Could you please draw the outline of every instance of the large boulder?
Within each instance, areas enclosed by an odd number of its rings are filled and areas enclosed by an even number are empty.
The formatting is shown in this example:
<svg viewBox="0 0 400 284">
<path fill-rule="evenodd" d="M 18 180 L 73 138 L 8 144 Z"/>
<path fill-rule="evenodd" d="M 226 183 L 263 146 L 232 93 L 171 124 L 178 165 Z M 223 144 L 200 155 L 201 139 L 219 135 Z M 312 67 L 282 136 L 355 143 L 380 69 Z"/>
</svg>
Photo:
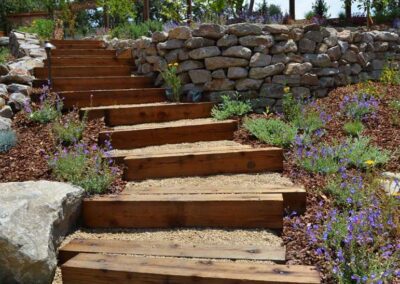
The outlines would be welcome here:
<svg viewBox="0 0 400 284">
<path fill-rule="evenodd" d="M 189 52 L 189 56 L 190 58 L 198 60 L 198 59 L 202 59 L 210 57 L 214 57 L 220 55 L 221 53 L 220 49 L 218 47 L 214 46 L 209 46 L 207 47 L 203 47 L 196 49 L 193 50 Z"/>
<path fill-rule="evenodd" d="M 84 192 L 83 189 L 67 184 L 45 181 L 36 182 L 6 183 L 0 184 L 0 271 L 0 283 L 51 283 L 54 275 L 57 264 L 56 249 L 64 237 L 74 225 L 80 212 L 80 208 Z"/>
<path fill-rule="evenodd" d="M 34 79 L 27 70 L 21 69 L 13 69 L 6 75 L 0 77 L 0 83 L 8 84 L 17 83 L 17 84 L 30 85 Z"/>
<path fill-rule="evenodd" d="M 208 70 L 214 70 L 223 68 L 236 67 L 244 67 L 248 66 L 248 60 L 241 58 L 226 57 L 219 56 L 217 57 L 206 58 L 205 61 L 205 65 Z"/>
<path fill-rule="evenodd" d="M 264 67 L 255 67 L 250 69 L 249 76 L 252 79 L 262 79 L 266 77 L 275 75 L 280 73 L 285 69 L 285 65 L 282 63 L 277 63 L 277 64 Z"/>
<path fill-rule="evenodd" d="M 193 36 L 200 37 L 204 37 L 214 39 L 218 39 L 222 37 L 225 33 L 225 27 L 222 26 L 217 24 L 207 23 L 208 24 L 203 24 L 198 27 L 199 28 L 193 31 Z"/>
<path fill-rule="evenodd" d="M 250 23 L 237 23 L 239 24 L 235 24 L 228 26 L 228 33 L 231 34 L 238 36 L 256 35 L 260 35 L 262 33 L 262 29 L 261 25 Z"/>
<path fill-rule="evenodd" d="M 233 46 L 223 51 L 223 56 L 232 57 L 236 57 L 241 58 L 250 59 L 252 52 L 249 48 L 241 46 Z"/>
<path fill-rule="evenodd" d="M 11 123 L 12 123 L 11 119 L 4 117 L 0 116 L 0 131 L 7 131 L 11 129 Z M 1 214 L 0 216 L 0 222 L 1 220 Z M 1 279 L 1 273 L 0 275 L 0 281 Z M 0 194 L 0 198 L 1 200 L 1 196 Z M 1 209 L 1 205 L 0 203 L 0 207 Z M 0 266 L 1 268 L 1 264 L 0 262 Z M 1 221 L 0 224 L 1 226 Z M 0 253 L 1 255 L 1 251 Z"/>
<path fill-rule="evenodd" d="M 273 46 L 274 42 L 274 40 L 272 36 L 268 35 L 257 35 L 259 36 L 248 35 L 250 36 L 246 36 L 239 38 L 239 43 L 244 46 L 249 47 L 257 47 L 262 46 L 269 47 Z"/>
</svg>

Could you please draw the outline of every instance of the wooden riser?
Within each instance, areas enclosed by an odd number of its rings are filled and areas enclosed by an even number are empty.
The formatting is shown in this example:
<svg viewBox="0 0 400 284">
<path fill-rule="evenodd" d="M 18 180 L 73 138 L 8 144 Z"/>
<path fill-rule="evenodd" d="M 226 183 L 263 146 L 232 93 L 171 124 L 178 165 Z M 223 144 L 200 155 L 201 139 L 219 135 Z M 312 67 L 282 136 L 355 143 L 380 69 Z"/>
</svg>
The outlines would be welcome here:
<svg viewBox="0 0 400 284">
<path fill-rule="evenodd" d="M 273 261 L 277 263 L 285 263 L 285 247 L 257 246 L 258 245 L 245 246 L 238 244 L 232 244 L 228 246 L 220 245 L 196 245 L 184 243 L 148 241 L 144 242 L 140 240 L 118 240 L 96 239 L 74 239 L 67 244 L 60 248 L 58 257 L 60 265 L 64 263 L 78 254 L 83 253 L 133 255 L 172 257 L 183 257 L 192 258 L 215 259 L 246 260 Z"/>
<path fill-rule="evenodd" d="M 239 194 L 231 195 L 209 194 L 211 195 L 136 195 L 101 197 L 85 199 L 83 205 L 83 217 L 85 226 L 91 228 L 168 228 L 191 227 L 236 228 L 258 228 L 281 229 L 283 221 L 283 198 L 281 194 L 259 195 L 243 195 Z"/>
<path fill-rule="evenodd" d="M 175 155 L 172 153 L 169 155 L 155 155 L 129 156 L 124 159 L 124 163 L 126 167 L 125 174 L 125 179 L 129 181 L 141 180 L 157 178 L 163 178 L 193 176 L 201 176 L 221 174 L 256 173 L 256 172 L 277 171 L 283 170 L 283 149 L 273 148 L 259 149 L 247 149 L 232 151 L 231 150 L 214 152 L 191 153 Z"/>
<path fill-rule="evenodd" d="M 100 56 L 98 57 L 107 56 L 116 56 L 116 50 L 96 49 L 56 49 L 51 51 L 52 56 L 57 57 L 69 56 L 73 55 L 82 56 Z"/>
<path fill-rule="evenodd" d="M 130 89 L 139 88 L 152 87 L 153 79 L 146 77 L 131 77 L 127 76 L 125 77 L 85 77 L 87 78 L 82 77 L 58 78 L 54 78 L 52 88 L 55 91 L 68 91 L 101 90 L 124 89 Z"/>
<path fill-rule="evenodd" d="M 294 283 L 301 284 L 315 284 L 320 283 L 320 278 L 319 274 L 315 268 L 310 266 L 300 266 L 277 265 L 261 263 L 243 263 L 194 260 L 162 258 L 151 258 L 132 256 L 89 254 L 79 254 L 61 266 L 63 284 L 111 283 L 126 284 L 141 284 L 145 283 L 160 284 L 164 283 L 183 284 L 286 284 Z"/>
<path fill-rule="evenodd" d="M 133 60 L 128 58 L 128 59 L 113 58 L 91 57 L 82 58 L 78 57 L 70 57 L 66 58 L 62 57 L 54 57 L 51 59 L 52 63 L 52 67 L 75 67 L 88 66 L 86 67 L 92 66 L 97 67 L 101 66 L 104 68 L 111 66 L 119 66 L 117 67 L 126 66 L 133 66 L 134 64 Z M 48 59 L 43 61 L 46 67 L 48 64 Z"/>
<path fill-rule="evenodd" d="M 49 41 L 54 45 L 66 45 L 70 44 L 79 45 L 92 45 L 99 46 L 104 45 L 104 41 L 98 40 L 59 40 L 53 39 Z"/>
<path fill-rule="evenodd" d="M 213 103 L 203 102 L 205 103 L 168 103 L 133 106 L 121 106 L 98 108 L 88 108 L 81 110 L 88 112 L 89 117 L 99 118 L 100 117 L 104 117 L 105 121 L 108 126 L 130 125 L 148 123 L 173 121 L 185 119 L 194 119 L 210 117 L 211 111 L 214 105 Z"/>
<path fill-rule="evenodd" d="M 61 50 L 79 49 L 100 49 L 102 50 L 106 47 L 102 46 L 98 46 L 90 44 L 58 44 L 57 46 L 56 44 L 56 49 Z"/>
<path fill-rule="evenodd" d="M 101 67 L 53 67 L 51 71 L 53 77 L 85 77 L 114 76 L 130 76 L 132 72 L 132 68 L 129 66 L 123 66 L 121 67 L 105 67 L 107 68 Z M 35 68 L 34 71 L 35 77 L 41 79 L 48 79 L 48 68 L 44 67 L 42 68 Z"/>
<path fill-rule="evenodd" d="M 111 142 L 114 149 L 130 149 L 167 144 L 190 143 L 205 141 L 233 140 L 235 131 L 237 130 L 238 125 L 237 121 L 229 120 L 230 121 L 216 122 L 206 122 L 193 125 L 187 125 L 163 127 L 151 127 L 143 129 L 114 130 L 101 132 L 99 136 L 99 141 L 101 145 L 107 140 L 111 139 Z"/>
</svg>

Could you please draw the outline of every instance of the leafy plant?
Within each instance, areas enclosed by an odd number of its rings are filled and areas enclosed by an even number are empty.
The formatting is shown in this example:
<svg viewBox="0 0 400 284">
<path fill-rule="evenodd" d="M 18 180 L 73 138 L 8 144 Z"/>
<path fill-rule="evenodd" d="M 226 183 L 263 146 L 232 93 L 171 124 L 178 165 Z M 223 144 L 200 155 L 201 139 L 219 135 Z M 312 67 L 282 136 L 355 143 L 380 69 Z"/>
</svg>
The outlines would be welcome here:
<svg viewBox="0 0 400 284">
<path fill-rule="evenodd" d="M 343 129 L 347 134 L 353 136 L 353 137 L 357 137 L 361 134 L 364 129 L 364 126 L 362 122 L 360 121 L 351 121 L 353 122 L 348 122 L 344 124 Z"/>
<path fill-rule="evenodd" d="M 34 122 L 41 123 L 39 124 L 44 124 L 55 121 L 57 118 L 61 116 L 61 112 L 62 108 L 63 105 L 61 101 L 58 97 L 54 100 L 47 95 L 49 94 L 44 93 L 40 98 L 40 105 L 38 110 L 32 111 L 29 109 L 25 108 L 26 112 L 30 112 L 29 119 Z"/>
<path fill-rule="evenodd" d="M 369 81 L 366 81 L 359 84 L 360 87 L 359 92 L 362 93 L 372 96 L 372 97 L 381 98 L 384 96 L 384 92 L 381 92 L 373 82 Z"/>
<path fill-rule="evenodd" d="M 19 28 L 20 31 L 30 33 L 34 33 L 38 35 L 41 39 L 48 39 L 52 38 L 54 30 L 55 25 L 53 20 L 43 19 L 36 19 L 38 20 L 34 20 L 30 26 L 22 27 Z"/>
<path fill-rule="evenodd" d="M 53 132 L 57 141 L 62 144 L 68 146 L 66 145 L 71 145 L 76 143 L 80 141 L 82 138 L 83 132 L 85 128 L 87 117 L 87 113 L 86 113 L 81 121 L 77 119 L 74 117 L 69 119 L 66 123 L 62 124 L 63 123 L 58 122 L 53 125 Z"/>
<path fill-rule="evenodd" d="M 354 120 L 361 120 L 366 118 L 372 114 L 374 114 L 378 107 L 378 102 L 372 95 L 366 94 L 360 93 L 362 94 L 356 94 L 349 96 L 345 96 L 340 106 L 342 113 L 348 117 Z"/>
<path fill-rule="evenodd" d="M 134 23 L 124 23 L 117 26 L 111 31 L 111 35 L 114 39 L 114 37 L 121 39 L 136 39 L 142 36 L 149 36 L 154 32 L 158 31 L 162 31 L 163 27 L 162 23 L 158 21 L 146 21 L 146 22 L 138 24 Z"/>
<path fill-rule="evenodd" d="M 400 100 L 392 100 L 389 104 L 389 108 L 390 108 L 392 112 L 391 111 L 391 116 L 392 124 L 396 126 L 399 126 L 400 124 Z"/>
<path fill-rule="evenodd" d="M 222 103 L 217 106 L 214 106 L 211 113 L 213 118 L 217 119 L 218 120 L 223 120 L 234 117 L 239 116 L 239 117 L 244 115 L 252 111 L 252 107 L 248 101 L 243 101 L 239 100 L 239 96 L 237 94 L 236 98 L 232 98 L 228 96 L 224 95 L 226 96 L 222 96 Z"/>
<path fill-rule="evenodd" d="M 292 120 L 292 124 L 299 129 L 303 129 L 306 133 L 310 134 L 314 132 L 319 129 L 323 128 L 325 125 L 325 123 L 318 112 L 314 110 L 309 110 L 311 111 L 306 111 L 300 115 L 299 115 Z"/>
<path fill-rule="evenodd" d="M 385 65 L 383 70 L 382 71 L 380 79 L 380 81 L 386 85 L 400 85 L 400 72 L 396 69 L 391 66 L 390 61 L 389 63 Z"/>
<path fill-rule="evenodd" d="M 60 181 L 69 182 L 83 188 L 90 194 L 101 194 L 106 192 L 116 178 L 117 168 L 113 167 L 110 159 L 105 158 L 106 152 L 102 149 L 95 146 L 90 148 L 83 144 L 76 144 L 69 149 L 60 147 L 56 153 L 49 159 L 49 165 L 55 178 Z"/>
<path fill-rule="evenodd" d="M 6 48 L 0 47 L 0 64 L 3 64 L 7 62 L 10 57 L 10 52 L 8 48 Z"/>
<path fill-rule="evenodd" d="M 283 102 L 283 113 L 286 120 L 290 122 L 295 120 L 301 116 L 302 115 L 303 107 L 302 103 L 297 99 L 290 93 L 286 93 L 283 97 L 282 104 Z"/>
<path fill-rule="evenodd" d="M 331 15 L 328 15 L 329 6 L 327 4 L 325 0 L 315 0 L 315 1 L 312 6 L 312 10 L 315 16 L 322 18 L 327 18 Z"/>
<path fill-rule="evenodd" d="M 169 64 L 167 68 L 163 71 L 161 71 L 161 74 L 165 82 L 170 89 L 172 93 L 172 97 L 173 101 L 178 102 L 182 101 L 181 100 L 182 92 L 182 83 L 180 78 L 177 73 L 177 71 L 179 64 L 177 63 L 173 63 L 175 64 Z M 168 89 L 167 92 L 169 91 Z"/>
<path fill-rule="evenodd" d="M 274 146 L 285 147 L 289 147 L 294 142 L 297 132 L 296 128 L 280 120 L 276 119 L 264 119 L 246 119 L 244 123 L 244 127 L 260 140 L 270 145 Z"/>
<path fill-rule="evenodd" d="M 15 146 L 17 142 L 17 138 L 15 132 L 11 130 L 2 130 L 4 131 L 0 131 L 0 153 L 4 153 L 8 151 L 13 147 Z"/>
</svg>

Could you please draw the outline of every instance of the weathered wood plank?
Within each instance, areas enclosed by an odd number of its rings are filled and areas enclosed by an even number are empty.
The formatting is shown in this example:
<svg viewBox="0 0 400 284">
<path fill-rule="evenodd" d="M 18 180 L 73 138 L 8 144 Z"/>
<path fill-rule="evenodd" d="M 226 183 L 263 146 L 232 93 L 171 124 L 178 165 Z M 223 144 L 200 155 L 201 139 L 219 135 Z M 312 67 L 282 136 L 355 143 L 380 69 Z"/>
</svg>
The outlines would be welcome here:
<svg viewBox="0 0 400 284">
<path fill-rule="evenodd" d="M 51 62 L 52 60 L 52 66 L 55 67 L 59 66 L 60 67 L 64 67 L 62 66 L 68 67 L 91 66 L 103 66 L 105 69 L 109 66 L 127 66 L 125 65 L 133 66 L 134 64 L 133 59 L 119 58 L 114 58 L 92 57 L 87 57 L 83 58 L 78 56 L 72 56 L 68 57 L 52 57 Z M 44 59 L 44 63 L 46 67 L 48 63 L 48 59 Z"/>
<path fill-rule="evenodd" d="M 118 67 L 114 66 L 111 66 L 106 68 L 102 67 L 53 67 L 51 72 L 53 77 L 95 77 L 108 76 L 112 77 L 119 76 L 130 76 L 132 72 L 132 68 L 129 66 L 122 66 Z M 41 79 L 48 79 L 48 68 L 42 67 L 44 68 L 35 68 L 34 71 L 35 77 Z"/>
<path fill-rule="evenodd" d="M 97 57 L 106 56 L 111 56 L 115 57 L 116 55 L 116 50 L 100 49 L 55 49 L 51 51 L 52 56 L 57 57 L 69 56 L 73 55 L 86 56 L 99 56 Z"/>
<path fill-rule="evenodd" d="M 158 284 L 163 283 L 186 284 L 190 283 L 203 284 L 287 284 L 293 283 L 300 284 L 315 284 L 320 283 L 320 277 L 315 267 L 305 266 L 271 265 L 260 263 L 243 263 L 193 260 L 162 258 L 151 258 L 130 256 L 114 255 L 88 254 L 80 254 L 66 262 L 61 268 L 63 281 L 64 284 L 84 284 L 91 283 L 96 284 L 107 283 L 136 284 L 151 283 Z"/>
<path fill-rule="evenodd" d="M 135 198 L 128 199 L 117 196 L 86 198 L 83 204 L 83 217 L 85 225 L 90 228 L 159 228 L 194 227 L 252 228 L 260 228 L 281 229 L 283 220 L 283 198 L 281 194 L 258 195 L 241 194 L 229 195 L 135 195 Z"/>
<path fill-rule="evenodd" d="M 123 160 L 127 168 L 125 172 L 125 179 L 129 181 L 153 178 L 183 177 L 186 176 L 199 176 L 228 173 L 251 173 L 267 171 L 279 171 L 283 169 L 283 153 L 282 149 L 276 148 L 261 148 L 257 149 L 246 149 L 234 151 L 230 150 L 210 153 L 205 152 L 201 153 L 173 155 L 173 153 L 164 155 L 158 155 L 128 156 Z"/>
<path fill-rule="evenodd" d="M 237 121 L 233 120 L 227 120 L 229 121 L 211 122 L 205 122 L 188 125 L 150 127 L 143 129 L 130 129 L 103 131 L 99 133 L 99 143 L 102 144 L 107 140 L 111 140 L 113 148 L 118 149 L 130 149 L 167 144 L 190 143 L 204 141 L 231 140 L 234 138 L 234 133 L 237 129 L 238 125 Z"/>
<path fill-rule="evenodd" d="M 157 122 L 163 122 L 180 120 L 185 119 L 194 119 L 210 117 L 211 110 L 214 105 L 213 103 L 205 102 L 201 103 L 156 103 L 152 104 L 135 106 L 136 105 L 126 106 L 120 105 L 122 106 L 91 108 L 85 109 L 89 114 L 90 118 L 93 111 L 99 113 L 94 117 L 103 116 L 107 125 L 110 126 L 129 125 L 150 123 Z"/>
<path fill-rule="evenodd" d="M 59 265 L 64 263 L 79 253 L 125 254 L 132 255 L 162 256 L 193 258 L 224 259 L 239 260 L 252 260 L 273 261 L 279 263 L 285 263 L 285 247 L 257 246 L 258 245 L 244 246 L 239 244 L 225 245 L 198 245 L 172 242 L 146 241 L 146 242 L 134 240 L 113 240 L 91 239 L 74 239 L 64 246 L 59 251 Z"/>
</svg>

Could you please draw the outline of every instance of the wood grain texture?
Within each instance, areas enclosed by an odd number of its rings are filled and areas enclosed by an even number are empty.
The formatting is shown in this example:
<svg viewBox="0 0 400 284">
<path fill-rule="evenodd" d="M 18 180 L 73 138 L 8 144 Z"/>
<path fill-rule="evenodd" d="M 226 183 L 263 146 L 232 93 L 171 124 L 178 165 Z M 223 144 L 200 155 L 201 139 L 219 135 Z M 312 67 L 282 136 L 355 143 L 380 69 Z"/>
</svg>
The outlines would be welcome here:
<svg viewBox="0 0 400 284">
<path fill-rule="evenodd" d="M 186 284 L 190 283 L 203 284 L 287 284 L 293 283 L 298 284 L 315 284 L 320 283 L 320 279 L 319 274 L 315 268 L 310 266 L 301 266 L 273 265 L 253 263 L 228 263 L 215 261 L 211 261 L 159 258 L 150 258 L 130 256 L 114 255 L 88 254 L 80 254 L 66 262 L 61 268 L 63 281 L 64 284 L 85 284 L 89 283 L 98 284 L 102 283 L 135 284 L 151 283 L 158 284 L 163 283 Z"/>
<path fill-rule="evenodd" d="M 237 129 L 238 125 L 237 121 L 233 120 L 229 120 L 227 121 L 198 123 L 193 125 L 181 125 L 165 127 L 166 126 L 152 127 L 144 129 L 129 129 L 105 131 L 100 132 L 99 137 L 99 143 L 103 145 L 106 140 L 110 140 L 114 149 L 130 149 L 168 144 L 191 143 L 203 141 L 232 140 L 234 137 L 234 133 Z"/>
<path fill-rule="evenodd" d="M 151 78 L 139 76 L 135 77 L 125 76 L 118 77 L 93 77 L 87 78 L 83 77 L 59 78 L 54 78 L 52 88 L 55 91 L 69 91 L 92 90 L 101 90 L 124 89 L 131 89 L 138 88 L 151 87 L 153 82 Z"/>
<path fill-rule="evenodd" d="M 173 155 L 173 153 L 164 155 L 127 156 L 124 160 L 126 166 L 125 179 L 129 181 L 157 178 L 213 175 L 217 174 L 252 173 L 270 171 L 281 171 L 283 168 L 283 153 L 282 149 L 276 148 L 261 148 L 257 149 L 246 149 L 234 151 L 230 150 L 210 153 L 205 152 L 201 153 Z"/>
<path fill-rule="evenodd" d="M 281 229 L 283 220 L 283 198 L 281 194 L 258 195 L 241 194 L 235 195 L 217 195 L 138 195 L 128 200 L 121 196 L 102 197 L 85 199 L 83 205 L 83 217 L 85 225 L 90 228 L 166 228 L 189 227 L 211 227 L 234 228 L 260 228 Z"/>
<path fill-rule="evenodd" d="M 77 107 L 82 108 L 128 104 L 143 104 L 148 103 L 163 102 L 166 100 L 165 95 L 165 89 L 159 88 L 137 88 L 135 89 L 126 89 L 104 90 L 74 91 L 59 92 L 60 97 L 64 98 L 64 107 L 67 108 Z M 104 117 L 104 111 L 101 109 L 83 109 L 80 111 L 89 111 L 89 119 L 94 119 Z"/>
<path fill-rule="evenodd" d="M 144 242 L 139 240 L 114 240 L 92 239 L 74 239 L 59 249 L 59 265 L 64 263 L 79 253 L 123 254 L 134 255 L 159 256 L 181 257 L 192 258 L 220 259 L 243 260 L 254 260 L 273 261 L 277 263 L 284 263 L 285 259 L 285 247 L 258 246 L 254 245 L 248 246 L 244 246 L 239 244 L 225 245 L 196 245 L 188 243 L 181 243 L 161 241 L 148 241 Z"/>
<path fill-rule="evenodd" d="M 174 121 L 185 119 L 194 119 L 210 117 L 212 108 L 215 104 L 207 102 L 203 102 L 201 103 L 171 103 L 153 104 L 134 106 L 119 106 L 102 108 L 103 115 L 108 126 L 131 125 L 148 123 Z M 99 111 L 100 107 L 92 110 L 95 111 Z M 90 115 L 91 109 L 87 109 Z"/>
<path fill-rule="evenodd" d="M 123 59 L 115 58 L 91 57 L 69 56 L 71 57 L 52 57 L 51 61 L 53 67 L 66 67 L 89 66 L 103 66 L 105 69 L 109 66 L 127 66 L 125 65 L 133 66 L 134 64 L 133 59 L 129 59 L 121 58 Z M 44 59 L 44 63 L 46 67 L 48 63 L 48 59 Z"/>
<path fill-rule="evenodd" d="M 82 49 L 78 48 L 80 49 L 55 49 L 51 51 L 52 56 L 59 57 L 75 55 L 82 56 L 99 56 L 97 57 L 106 56 L 110 56 L 115 57 L 116 55 L 116 50 L 100 49 Z"/>
<path fill-rule="evenodd" d="M 132 72 L 132 68 L 129 66 L 123 66 L 119 67 L 111 66 L 106 68 L 102 67 L 53 67 L 51 72 L 53 77 L 95 77 L 108 76 L 112 77 L 117 76 L 130 76 Z M 35 68 L 34 71 L 35 77 L 41 79 L 48 79 L 48 68 Z"/>
</svg>

